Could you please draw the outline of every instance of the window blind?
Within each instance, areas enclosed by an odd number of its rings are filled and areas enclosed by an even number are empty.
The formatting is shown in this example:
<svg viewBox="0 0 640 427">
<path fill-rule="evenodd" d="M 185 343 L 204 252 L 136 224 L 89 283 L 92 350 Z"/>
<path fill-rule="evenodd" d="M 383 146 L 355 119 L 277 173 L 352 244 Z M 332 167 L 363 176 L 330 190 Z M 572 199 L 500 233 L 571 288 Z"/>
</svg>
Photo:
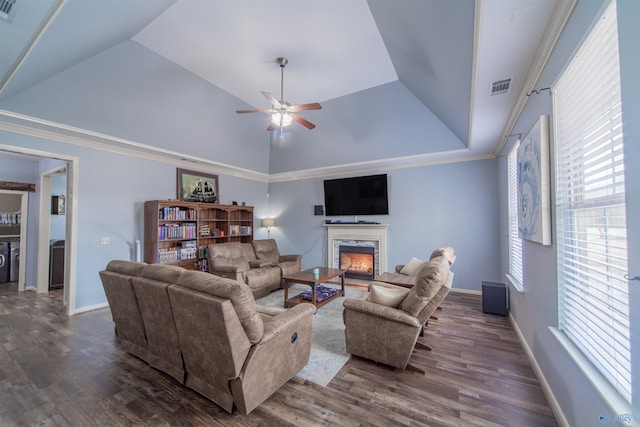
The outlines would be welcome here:
<svg viewBox="0 0 640 427">
<path fill-rule="evenodd" d="M 631 363 L 628 283 L 624 276 L 627 269 L 627 253 L 620 81 L 616 8 L 613 0 L 553 88 L 556 136 L 556 212 L 558 243 L 559 328 L 565 333 L 627 401 L 631 402 Z"/>
<path fill-rule="evenodd" d="M 519 140 L 509 153 L 507 158 L 508 166 L 508 207 L 509 229 L 508 233 L 509 243 L 509 273 L 512 279 L 516 281 L 516 285 L 523 286 L 522 253 L 522 242 L 518 230 L 518 194 L 517 171 L 518 167 L 517 162 L 517 153 L 519 145 Z"/>
</svg>

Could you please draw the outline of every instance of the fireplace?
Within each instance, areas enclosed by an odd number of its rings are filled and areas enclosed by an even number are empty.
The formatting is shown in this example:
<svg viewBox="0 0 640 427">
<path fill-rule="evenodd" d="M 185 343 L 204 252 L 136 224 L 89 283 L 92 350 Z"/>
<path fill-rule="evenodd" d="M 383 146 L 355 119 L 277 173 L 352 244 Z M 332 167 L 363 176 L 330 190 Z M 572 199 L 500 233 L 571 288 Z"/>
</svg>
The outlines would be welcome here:
<svg viewBox="0 0 640 427">
<path fill-rule="evenodd" d="M 355 279 L 370 280 L 375 277 L 375 247 L 359 246 L 339 245 L 339 269 L 346 269 L 345 277 Z"/>
<path fill-rule="evenodd" d="M 387 270 L 386 244 L 387 238 L 387 224 L 367 224 L 323 224 L 327 229 L 327 265 L 331 268 L 340 268 L 341 263 L 340 258 L 340 246 L 351 246 L 360 249 L 366 248 L 370 252 L 372 248 L 374 252 L 373 261 L 373 278 L 377 277 Z"/>
</svg>

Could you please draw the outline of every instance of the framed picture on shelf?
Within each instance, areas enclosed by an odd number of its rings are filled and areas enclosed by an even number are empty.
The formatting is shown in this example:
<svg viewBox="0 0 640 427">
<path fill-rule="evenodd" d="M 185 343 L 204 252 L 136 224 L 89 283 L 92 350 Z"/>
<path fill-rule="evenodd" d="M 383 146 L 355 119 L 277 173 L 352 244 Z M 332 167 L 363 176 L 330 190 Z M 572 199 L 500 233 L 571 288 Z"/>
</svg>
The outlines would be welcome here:
<svg viewBox="0 0 640 427">
<path fill-rule="evenodd" d="M 218 203 L 219 199 L 219 193 L 218 176 L 201 172 L 177 168 L 177 198 L 182 201 L 195 202 Z"/>
</svg>

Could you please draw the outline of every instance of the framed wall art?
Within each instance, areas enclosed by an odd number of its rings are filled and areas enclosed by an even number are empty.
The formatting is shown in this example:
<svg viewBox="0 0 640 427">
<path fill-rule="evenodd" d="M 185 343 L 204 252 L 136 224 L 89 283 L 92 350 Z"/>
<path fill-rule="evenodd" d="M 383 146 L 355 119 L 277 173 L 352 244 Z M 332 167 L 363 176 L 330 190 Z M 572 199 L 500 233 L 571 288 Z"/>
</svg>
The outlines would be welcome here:
<svg viewBox="0 0 640 427">
<path fill-rule="evenodd" d="M 55 195 L 57 196 L 52 196 L 51 209 L 51 213 L 57 215 L 65 215 L 66 213 L 66 199 L 64 195 Z"/>
<path fill-rule="evenodd" d="M 218 203 L 220 199 L 219 196 L 219 187 L 218 176 L 211 174 L 195 171 L 177 168 L 177 199 L 184 201 L 195 202 Z"/>
<path fill-rule="evenodd" d="M 518 160 L 517 176 L 518 180 L 518 221 L 519 237 L 545 245 L 551 245 L 550 181 L 549 162 L 549 116 L 543 114 L 536 122 L 530 131 L 521 142 L 517 152 Z"/>
</svg>

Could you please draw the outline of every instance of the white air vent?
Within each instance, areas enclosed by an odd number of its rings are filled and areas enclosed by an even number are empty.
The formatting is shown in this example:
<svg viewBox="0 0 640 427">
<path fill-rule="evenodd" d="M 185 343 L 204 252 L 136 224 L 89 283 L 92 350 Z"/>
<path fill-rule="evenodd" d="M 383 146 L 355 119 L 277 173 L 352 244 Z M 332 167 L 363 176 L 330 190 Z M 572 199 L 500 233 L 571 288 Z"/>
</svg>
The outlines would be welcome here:
<svg viewBox="0 0 640 427">
<path fill-rule="evenodd" d="M 7 22 L 12 22 L 16 10 L 15 5 L 16 0 L 0 0 L 0 19 L 1 19 Z"/>
<path fill-rule="evenodd" d="M 507 79 L 499 80 L 492 83 L 491 85 L 490 96 L 494 96 L 496 95 L 508 93 L 510 89 L 511 80 L 513 79 L 509 78 Z"/>
</svg>

